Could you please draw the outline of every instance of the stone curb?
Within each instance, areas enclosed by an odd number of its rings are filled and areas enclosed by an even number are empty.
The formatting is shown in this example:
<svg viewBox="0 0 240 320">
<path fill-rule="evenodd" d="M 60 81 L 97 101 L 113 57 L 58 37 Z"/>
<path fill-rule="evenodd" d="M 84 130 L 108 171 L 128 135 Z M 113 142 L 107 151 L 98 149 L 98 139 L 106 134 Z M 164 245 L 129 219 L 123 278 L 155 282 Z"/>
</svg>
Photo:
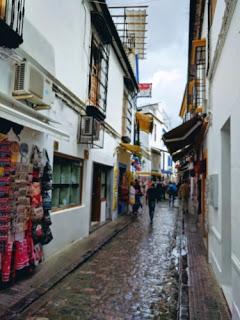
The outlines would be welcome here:
<svg viewBox="0 0 240 320">
<path fill-rule="evenodd" d="M 17 319 L 21 312 L 22 312 L 34 302 L 44 295 L 61 281 L 80 266 L 83 264 L 99 251 L 100 249 L 108 243 L 118 234 L 128 227 L 134 220 L 130 217 L 127 217 L 125 223 L 120 223 L 114 228 L 113 232 L 99 242 L 97 244 L 93 249 L 89 250 L 83 254 L 80 258 L 73 263 L 65 267 L 63 271 L 48 279 L 36 288 L 31 291 L 30 293 L 26 293 L 25 297 L 20 298 L 18 302 L 15 303 L 8 309 L 1 314 L 0 315 L 0 320 L 12 320 Z M 105 225 L 101 228 L 103 228 L 107 225 Z"/>
</svg>

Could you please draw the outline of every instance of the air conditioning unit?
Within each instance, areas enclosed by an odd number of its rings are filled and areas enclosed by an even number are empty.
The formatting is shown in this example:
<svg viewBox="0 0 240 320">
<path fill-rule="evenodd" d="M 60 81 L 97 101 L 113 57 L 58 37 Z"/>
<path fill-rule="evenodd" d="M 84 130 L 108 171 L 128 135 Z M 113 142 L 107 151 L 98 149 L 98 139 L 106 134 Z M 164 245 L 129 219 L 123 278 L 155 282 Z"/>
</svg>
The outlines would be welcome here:
<svg viewBox="0 0 240 320">
<path fill-rule="evenodd" d="M 95 119 L 91 116 L 82 116 L 81 118 L 80 133 L 80 137 L 79 142 L 82 143 L 87 144 L 91 144 L 99 140 L 100 137 L 101 125 L 99 121 Z"/>
<path fill-rule="evenodd" d="M 45 76 L 45 75 L 29 62 L 23 62 L 25 63 L 15 64 L 15 77 L 13 95 L 17 100 L 25 100 L 29 101 L 34 104 L 36 109 L 49 109 L 54 100 L 54 97 L 52 89 L 52 81 Z"/>
</svg>

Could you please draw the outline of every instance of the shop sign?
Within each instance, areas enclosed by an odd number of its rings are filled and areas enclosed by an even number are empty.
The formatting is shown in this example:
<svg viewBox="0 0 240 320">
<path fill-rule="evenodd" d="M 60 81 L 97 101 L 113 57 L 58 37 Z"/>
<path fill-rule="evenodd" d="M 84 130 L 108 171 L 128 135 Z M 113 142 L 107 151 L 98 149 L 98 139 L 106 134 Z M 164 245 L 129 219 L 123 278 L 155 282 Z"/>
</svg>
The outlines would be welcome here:
<svg viewBox="0 0 240 320">
<path fill-rule="evenodd" d="M 139 88 L 139 92 L 137 97 L 140 98 L 151 98 L 152 96 L 152 83 L 139 83 L 138 88 Z"/>
</svg>

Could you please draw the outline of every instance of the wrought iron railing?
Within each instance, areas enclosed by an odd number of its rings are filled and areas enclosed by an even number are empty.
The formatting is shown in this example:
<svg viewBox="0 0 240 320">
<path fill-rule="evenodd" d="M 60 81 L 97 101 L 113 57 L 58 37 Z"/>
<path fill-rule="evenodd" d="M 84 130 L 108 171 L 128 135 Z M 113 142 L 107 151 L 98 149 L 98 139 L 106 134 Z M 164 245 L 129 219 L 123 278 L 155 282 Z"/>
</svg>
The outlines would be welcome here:
<svg viewBox="0 0 240 320">
<path fill-rule="evenodd" d="M 5 38 L 6 46 L 7 47 L 16 47 L 20 44 L 22 43 L 23 30 L 23 26 L 25 11 L 25 0 L 0 0 L 0 22 L 1 36 Z M 12 38 L 7 41 L 7 37 Z M 9 34 L 14 31 L 14 34 Z M 14 36 L 15 33 L 15 38 Z"/>
</svg>

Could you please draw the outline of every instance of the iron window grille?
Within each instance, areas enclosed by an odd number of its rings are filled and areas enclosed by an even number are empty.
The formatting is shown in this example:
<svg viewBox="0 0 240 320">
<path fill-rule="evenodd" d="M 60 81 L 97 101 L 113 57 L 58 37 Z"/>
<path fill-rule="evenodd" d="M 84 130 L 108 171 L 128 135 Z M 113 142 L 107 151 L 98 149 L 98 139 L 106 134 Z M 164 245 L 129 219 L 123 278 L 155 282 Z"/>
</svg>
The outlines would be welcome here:
<svg viewBox="0 0 240 320">
<path fill-rule="evenodd" d="M 129 138 L 131 142 L 132 124 L 132 104 L 128 97 L 126 93 L 124 93 L 123 98 L 123 106 L 122 125 L 122 136 L 126 137 L 130 137 Z"/>
<path fill-rule="evenodd" d="M 25 0 L 0 0 L 0 46 L 12 49 L 16 49 L 23 41 L 23 27 L 25 11 Z"/>
<path fill-rule="evenodd" d="M 96 40 L 97 39 L 93 36 L 92 40 L 91 49 L 90 69 L 89 84 L 89 101 L 90 105 L 94 105 L 98 108 L 104 113 L 106 112 L 107 92 L 108 84 L 108 78 L 109 56 L 109 45 L 104 45 Z"/>
<path fill-rule="evenodd" d="M 204 105 L 205 98 L 206 94 L 206 73 L 205 75 L 206 69 L 206 50 L 205 46 L 200 46 L 196 48 L 196 79 L 195 84 L 196 82 L 195 89 L 195 104 L 197 108 L 199 107 L 203 107 Z"/>
</svg>

